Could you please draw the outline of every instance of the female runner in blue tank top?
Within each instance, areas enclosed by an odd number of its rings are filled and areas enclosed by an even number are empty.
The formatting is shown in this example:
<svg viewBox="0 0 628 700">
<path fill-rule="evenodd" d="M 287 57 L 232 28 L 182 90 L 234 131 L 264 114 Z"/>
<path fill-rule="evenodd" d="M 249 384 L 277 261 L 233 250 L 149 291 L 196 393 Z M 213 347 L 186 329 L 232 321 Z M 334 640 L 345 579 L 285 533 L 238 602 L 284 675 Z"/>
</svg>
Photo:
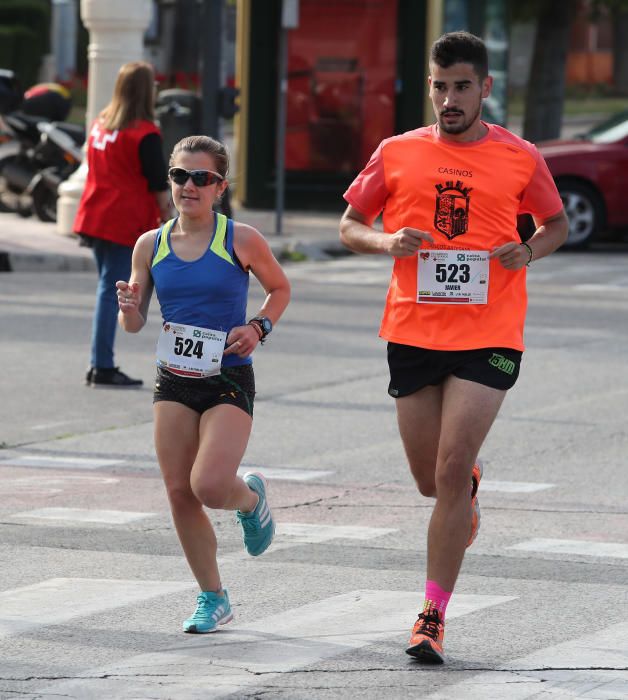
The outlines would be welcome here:
<svg viewBox="0 0 628 700">
<path fill-rule="evenodd" d="M 236 510 L 247 552 L 255 557 L 268 549 L 276 529 L 267 503 L 265 481 L 259 472 L 236 476 L 250 436 L 255 390 L 251 354 L 284 312 L 290 297 L 290 284 L 262 235 L 251 226 L 233 222 L 211 208 L 227 187 L 228 155 L 223 145 L 207 136 L 190 136 L 175 144 L 169 168 L 173 202 L 180 216 L 141 236 L 134 249 L 130 281 L 118 281 L 119 322 L 127 332 L 138 332 L 145 324 L 153 287 L 160 303 L 163 325 L 157 348 L 157 374 L 154 397 L 155 446 L 178 536 L 189 565 L 201 589 L 194 614 L 182 624 L 185 632 L 210 633 L 233 618 L 226 588 L 222 587 L 216 556 L 216 534 L 203 508 Z M 246 323 L 249 271 L 253 273 L 267 293 L 257 316 Z"/>
</svg>

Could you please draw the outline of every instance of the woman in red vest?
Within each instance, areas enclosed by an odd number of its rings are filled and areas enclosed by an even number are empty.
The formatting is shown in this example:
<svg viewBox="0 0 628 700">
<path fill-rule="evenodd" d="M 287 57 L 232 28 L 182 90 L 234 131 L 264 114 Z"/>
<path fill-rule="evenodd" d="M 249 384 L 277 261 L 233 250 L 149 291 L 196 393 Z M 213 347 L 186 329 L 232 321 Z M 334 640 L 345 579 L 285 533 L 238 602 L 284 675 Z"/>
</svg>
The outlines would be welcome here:
<svg viewBox="0 0 628 700">
<path fill-rule="evenodd" d="M 160 130 L 155 123 L 154 107 L 155 81 L 152 65 L 144 62 L 130 62 L 119 69 L 112 100 L 102 111 L 91 128 L 87 150 L 88 173 L 85 187 L 73 228 L 93 250 L 99 276 L 96 305 L 92 330 L 90 366 L 85 380 L 89 386 L 136 387 L 142 384 L 141 380 L 131 378 L 114 365 L 114 346 L 118 307 L 115 282 L 130 277 L 132 252 L 136 241 L 144 231 L 154 228 L 170 217 L 170 198 Z"/>
</svg>

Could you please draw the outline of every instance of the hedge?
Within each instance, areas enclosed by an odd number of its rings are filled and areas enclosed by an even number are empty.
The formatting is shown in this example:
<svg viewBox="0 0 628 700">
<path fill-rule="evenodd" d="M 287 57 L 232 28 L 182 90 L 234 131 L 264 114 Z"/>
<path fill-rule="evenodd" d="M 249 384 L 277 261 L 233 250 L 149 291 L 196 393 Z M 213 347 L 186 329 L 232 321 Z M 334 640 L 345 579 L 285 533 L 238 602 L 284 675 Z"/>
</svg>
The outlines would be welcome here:
<svg viewBox="0 0 628 700">
<path fill-rule="evenodd" d="M 48 3 L 44 0 L 0 0 L 0 68 L 9 68 L 15 72 L 23 87 L 28 87 L 38 81 L 38 74 L 43 56 L 49 51 L 50 41 L 50 13 Z"/>
</svg>

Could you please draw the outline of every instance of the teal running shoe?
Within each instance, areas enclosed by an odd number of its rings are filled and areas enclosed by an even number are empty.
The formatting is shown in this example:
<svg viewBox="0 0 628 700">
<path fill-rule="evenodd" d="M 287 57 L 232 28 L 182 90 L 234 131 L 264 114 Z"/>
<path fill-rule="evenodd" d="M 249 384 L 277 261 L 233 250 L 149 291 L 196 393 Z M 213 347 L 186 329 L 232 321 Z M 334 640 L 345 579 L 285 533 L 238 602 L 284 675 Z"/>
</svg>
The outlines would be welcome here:
<svg viewBox="0 0 628 700">
<path fill-rule="evenodd" d="M 197 597 L 197 607 L 193 615 L 183 623 L 183 632 L 190 633 L 202 634 L 216 632 L 219 625 L 223 625 L 231 621 L 233 617 L 227 590 L 225 588 L 222 595 L 212 592 L 201 592 Z"/>
<path fill-rule="evenodd" d="M 244 545 L 247 552 L 252 556 L 259 556 L 268 548 L 272 541 L 275 533 L 275 525 L 266 498 L 266 483 L 262 474 L 255 472 L 247 472 L 243 478 L 245 482 L 259 497 L 259 501 L 254 511 L 246 514 L 236 510 L 236 516 L 242 528 Z"/>
</svg>

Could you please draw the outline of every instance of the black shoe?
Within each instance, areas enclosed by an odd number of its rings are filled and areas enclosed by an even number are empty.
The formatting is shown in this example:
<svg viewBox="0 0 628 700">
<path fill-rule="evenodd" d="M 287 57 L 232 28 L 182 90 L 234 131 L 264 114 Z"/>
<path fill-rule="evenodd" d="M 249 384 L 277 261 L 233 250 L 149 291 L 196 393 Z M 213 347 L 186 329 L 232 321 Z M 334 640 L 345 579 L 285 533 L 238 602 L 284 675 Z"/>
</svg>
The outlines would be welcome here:
<svg viewBox="0 0 628 700">
<path fill-rule="evenodd" d="M 94 369 L 93 367 L 89 367 L 85 376 L 85 384 L 86 386 L 90 386 L 92 382 L 92 378 Z"/>
<path fill-rule="evenodd" d="M 91 387 L 111 387 L 130 388 L 142 386 L 143 381 L 139 379 L 132 379 L 116 367 L 114 368 L 93 368 L 91 371 Z"/>
</svg>

